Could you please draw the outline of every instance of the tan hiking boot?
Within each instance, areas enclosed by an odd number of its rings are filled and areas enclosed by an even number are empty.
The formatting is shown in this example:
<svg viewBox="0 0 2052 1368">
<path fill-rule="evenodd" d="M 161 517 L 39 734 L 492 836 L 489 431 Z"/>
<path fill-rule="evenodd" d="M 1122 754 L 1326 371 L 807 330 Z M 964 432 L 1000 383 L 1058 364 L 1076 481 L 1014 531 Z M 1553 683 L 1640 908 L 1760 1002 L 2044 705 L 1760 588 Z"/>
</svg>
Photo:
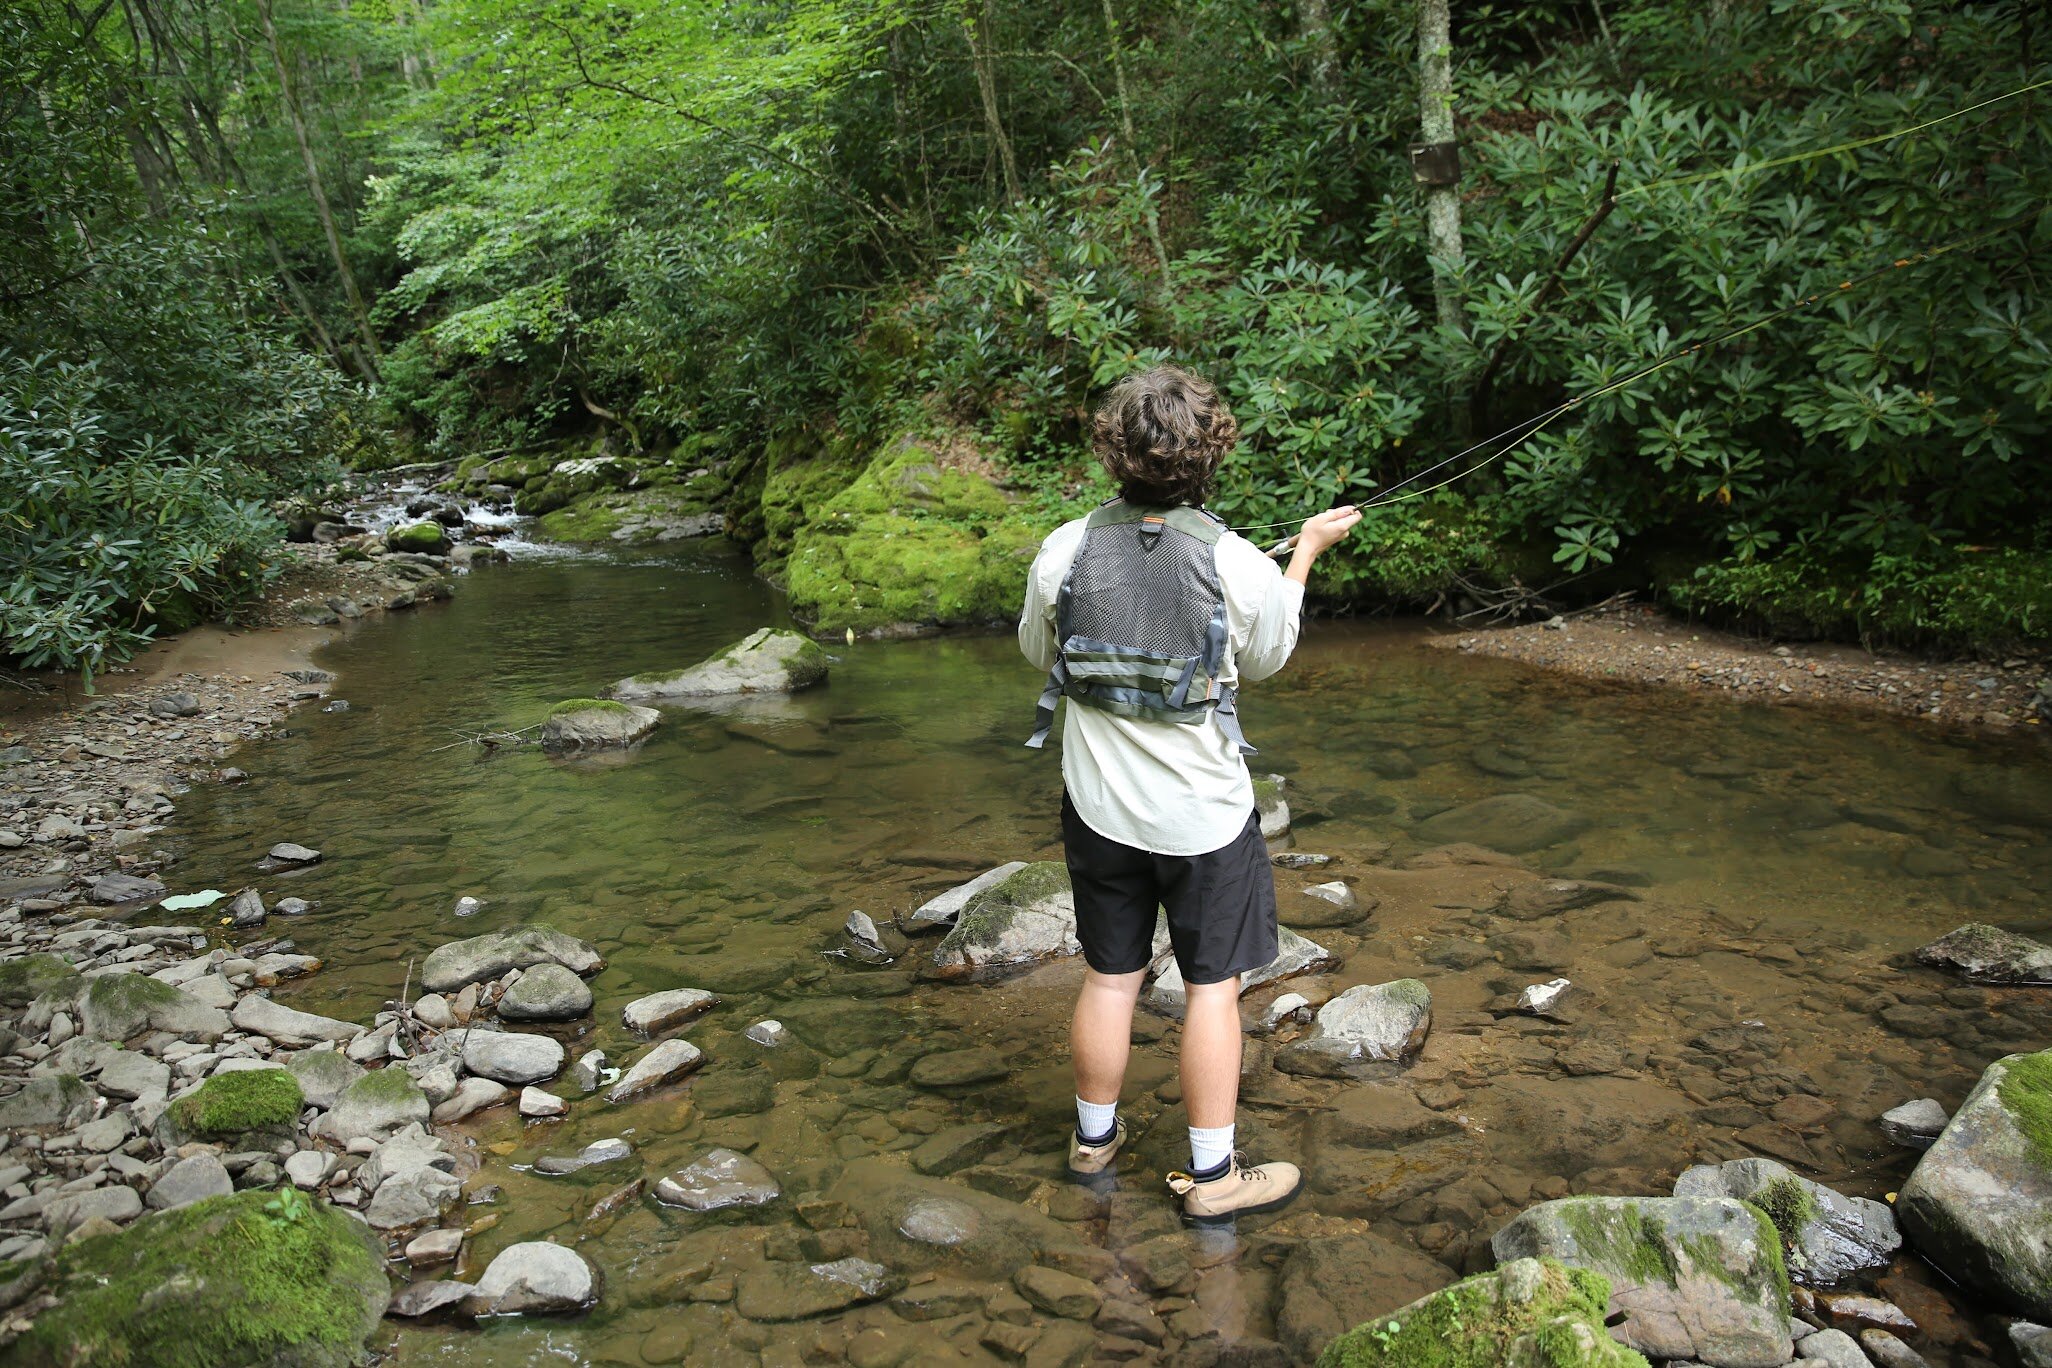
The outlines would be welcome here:
<svg viewBox="0 0 2052 1368">
<path fill-rule="evenodd" d="M 1099 1175 L 1109 1170 L 1129 1134 L 1123 1118 L 1115 1118 L 1114 1131 L 1110 1139 L 1099 1145 L 1085 1145 L 1071 1129 L 1068 1165 L 1071 1172 L 1080 1175 Z"/>
<path fill-rule="evenodd" d="M 1301 1186 L 1301 1173 L 1295 1164 L 1279 1161 L 1243 1168 L 1240 1154 L 1234 1153 L 1224 1175 L 1201 1183 L 1182 1170 L 1170 1173 L 1166 1179 L 1172 1192 L 1181 1198 L 1186 1219 L 1203 1225 L 1233 1220 L 1238 1215 L 1275 1209 L 1289 1201 Z"/>
</svg>

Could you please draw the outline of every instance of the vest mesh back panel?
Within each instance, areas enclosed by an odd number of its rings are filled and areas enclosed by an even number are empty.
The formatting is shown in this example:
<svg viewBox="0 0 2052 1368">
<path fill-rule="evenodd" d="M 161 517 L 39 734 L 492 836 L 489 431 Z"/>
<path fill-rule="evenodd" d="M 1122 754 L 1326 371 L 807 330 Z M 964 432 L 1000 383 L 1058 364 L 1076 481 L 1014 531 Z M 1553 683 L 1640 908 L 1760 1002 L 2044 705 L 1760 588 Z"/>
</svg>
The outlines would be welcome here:
<svg viewBox="0 0 2052 1368">
<path fill-rule="evenodd" d="M 1069 581 L 1070 603 L 1067 631 L 1077 636 L 1132 647 L 1163 656 L 1188 656 L 1202 653 L 1210 620 L 1221 598 L 1214 546 L 1170 528 L 1147 544 L 1137 523 L 1091 527 L 1075 560 Z"/>
</svg>

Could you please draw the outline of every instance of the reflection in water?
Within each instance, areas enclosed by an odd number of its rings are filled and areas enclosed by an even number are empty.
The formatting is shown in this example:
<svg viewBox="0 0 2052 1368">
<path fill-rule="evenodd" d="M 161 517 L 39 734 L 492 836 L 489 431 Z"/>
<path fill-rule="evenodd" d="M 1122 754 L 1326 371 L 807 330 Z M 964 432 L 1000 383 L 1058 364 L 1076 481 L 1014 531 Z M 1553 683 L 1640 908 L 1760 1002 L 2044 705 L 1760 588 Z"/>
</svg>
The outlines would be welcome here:
<svg viewBox="0 0 2052 1368">
<path fill-rule="evenodd" d="M 535 724 L 551 704 L 631 673 L 689 663 L 778 615 L 742 561 L 715 545 L 638 561 L 561 559 L 480 570 L 450 605 L 369 625 L 327 653 L 349 711 L 307 714 L 239 759 L 253 782 L 194 794 L 181 808 L 185 882 L 233 888 L 274 840 L 320 847 L 324 863 L 266 886 L 320 902 L 289 934 L 328 965 L 292 1002 L 365 1020 L 442 941 L 537 920 L 594 941 L 605 955 L 595 1017 L 565 1034 L 622 1062 L 642 1049 L 618 1014 L 638 994 L 685 985 L 720 992 L 723 1006 L 685 1029 L 712 1061 L 691 1084 L 621 1107 L 579 1099 L 566 1120 L 525 1125 L 506 1107 L 467 1122 L 500 1201 L 482 1207 L 460 1272 L 473 1276 L 499 1247 L 541 1234 L 581 1247 L 608 1280 L 602 1308 L 581 1320 L 403 1331 L 404 1362 L 758 1363 L 847 1351 L 886 1363 L 899 1338 L 987 1362 L 1020 1311 L 1002 1271 L 951 1245 L 921 1246 L 944 1277 L 883 1303 L 795 1323 L 761 1319 L 776 1265 L 910 1254 L 891 1217 L 900 1157 L 979 1199 L 1024 1205 L 1043 1238 L 1119 1301 L 1102 1328 L 1146 1358 L 1204 1336 L 1283 1341 L 1287 1353 L 1487 1262 L 1486 1237 L 1525 1204 L 1571 1191 L 1664 1193 L 1687 1162 L 1769 1152 L 1863 1196 L 1892 1191 L 1909 1167 L 1873 1125 L 1880 1110 L 1919 1095 L 1955 1104 L 1991 1057 L 2046 1041 L 2045 994 L 1974 989 L 1899 964 L 1900 953 L 1968 918 L 2045 930 L 2052 778 L 2042 757 L 1877 722 L 1606 689 L 1425 649 L 1412 631 L 1316 623 L 1291 671 L 1250 691 L 1244 711 L 1260 767 L 1289 775 L 1298 847 L 1338 857 L 1329 869 L 1277 872 L 1286 921 L 1308 884 L 1345 877 L 1374 910 L 1354 927 L 1308 929 L 1342 958 L 1338 973 L 1249 997 L 1418 975 L 1433 987 L 1436 1026 L 1423 1058 L 1399 1079 L 1350 1084 L 1278 1071 L 1270 1039 L 1250 1039 L 1243 1141 L 1306 1162 L 1310 1186 L 1293 1209 L 1203 1242 L 1181 1236 L 1158 1182 L 1181 1144 L 1172 1023 L 1144 1017 L 1126 1099 L 1138 1157 L 1109 1193 L 1070 1186 L 1060 1166 L 1069 1095 L 1063 1043 L 1073 964 L 976 987 L 919 982 L 919 941 L 897 967 L 867 968 L 828 953 L 850 908 L 887 919 L 995 862 L 1057 855 L 1058 765 L 1022 747 L 1037 683 L 1003 635 L 843 647 L 829 687 L 727 709 L 674 709 L 645 748 L 607 762 L 554 762 L 532 749 L 481 751 L 462 736 Z M 749 1152 L 779 1177 L 785 1198 L 742 1216 L 698 1216 L 631 1199 L 592 1220 L 594 1206 L 638 1174 L 653 1182 L 719 1144 Z M 951 1094 L 907 1081 L 924 1052 L 992 1045 L 1012 1064 L 1008 1078 Z M 1449 839 L 1524 850 L 1524 867 L 1616 886 L 1588 907 L 1550 907 L 1530 872 L 1473 854 L 1412 859 Z M 614 1134 L 637 1146 L 634 1162 L 545 1179 L 526 1165 Z M 1557 1021 L 1495 1014 L 1503 994 L 1561 974 L 1577 985 Z M 794 1039 L 767 1051 L 741 1032 L 773 1015 Z M 1964 1341 L 1926 1345 L 1935 1362 L 1958 1361 Z"/>
</svg>

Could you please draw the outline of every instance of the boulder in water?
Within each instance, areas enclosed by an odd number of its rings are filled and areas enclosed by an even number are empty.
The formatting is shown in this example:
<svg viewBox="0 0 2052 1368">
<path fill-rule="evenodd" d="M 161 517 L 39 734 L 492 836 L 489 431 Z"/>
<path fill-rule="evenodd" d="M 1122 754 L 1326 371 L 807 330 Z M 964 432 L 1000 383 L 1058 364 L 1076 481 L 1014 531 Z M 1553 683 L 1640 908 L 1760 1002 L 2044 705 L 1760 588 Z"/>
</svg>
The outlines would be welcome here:
<svg viewBox="0 0 2052 1368">
<path fill-rule="evenodd" d="M 429 954 L 422 968 L 422 985 L 428 992 L 453 993 L 474 982 L 495 979 L 516 968 L 525 969 L 543 963 L 557 963 L 585 977 L 603 967 L 604 960 L 591 944 L 541 924 L 512 931 L 494 932 L 443 945 Z"/>
<path fill-rule="evenodd" d="M 566 1055 L 565 1046 L 552 1038 L 536 1034 L 488 1031 L 474 1028 L 465 1032 L 462 1047 L 462 1066 L 471 1073 L 501 1084 L 516 1086 L 543 1082 L 554 1077 L 561 1069 Z"/>
<path fill-rule="evenodd" d="M 661 713 L 653 708 L 606 699 L 575 698 L 556 704 L 542 727 L 540 739 L 544 748 L 556 751 L 599 749 L 628 746 L 637 743 L 654 731 L 661 721 Z"/>
<path fill-rule="evenodd" d="M 1917 1252 L 1961 1284 L 1982 1291 L 2014 1313 L 2042 1322 L 2052 1318 L 2052 1241 L 2045 1214 L 2052 1209 L 2052 1050 L 2001 1058 L 1990 1067 L 1901 1188 L 1896 1214 Z"/>
<path fill-rule="evenodd" d="M 507 1247 L 492 1260 L 470 1294 L 468 1308 L 476 1316 L 580 1311 L 597 1300 L 598 1276 L 580 1255 L 565 1247 L 544 1240 L 519 1243 Z"/>
<path fill-rule="evenodd" d="M 1266 983 L 1328 968 L 1336 962 L 1334 956 L 1325 948 L 1285 927 L 1278 927 L 1278 954 L 1267 964 L 1241 976 L 1240 991 L 1242 995 Z M 1150 1009 L 1165 1015 L 1180 1016 L 1186 1007 L 1187 991 L 1178 963 L 1171 957 L 1147 991 L 1145 1001 Z"/>
<path fill-rule="evenodd" d="M 1968 923 L 1915 951 L 1915 959 L 1927 965 L 1952 971 L 1975 981 L 2003 984 L 2052 984 L 2052 947 L 1987 923 Z"/>
<path fill-rule="evenodd" d="M 1276 773 L 1253 779 L 1256 810 L 1260 834 L 1265 840 L 1276 840 L 1289 833 L 1292 821 L 1291 813 L 1283 792 L 1287 782 L 1284 776 Z"/>
<path fill-rule="evenodd" d="M 1787 1278 L 1778 1234 L 1764 1215 L 1745 1203 L 1726 1197 L 1581 1197 L 1546 1202 L 1523 1213 L 1492 1237 L 1491 1249 L 1500 1261 L 1543 1257 L 1602 1274 L 1610 1283 L 1609 1308 L 1625 1317 L 1611 1332 L 1617 1340 L 1653 1359 L 1691 1360 L 1717 1368 L 1779 1368 L 1793 1357 Z"/>
<path fill-rule="evenodd" d="M 663 1204 L 698 1211 L 710 1211 L 742 1206 L 760 1206 L 776 1199 L 782 1191 L 772 1175 L 762 1165 L 744 1155 L 725 1148 L 717 1148 L 656 1184 L 655 1198 Z"/>
<path fill-rule="evenodd" d="M 654 1034 L 690 1020 L 718 1005 L 720 1000 L 716 995 L 704 990 L 681 988 L 649 994 L 630 1003 L 623 1011 L 623 1023 L 630 1029 L 646 1034 Z"/>
<path fill-rule="evenodd" d="M 1949 1123 L 1950 1115 L 1936 1099 L 1924 1098 L 1903 1103 L 1883 1113 L 1878 1124 L 1891 1141 L 1907 1148 L 1927 1151 Z"/>
<path fill-rule="evenodd" d="M 1502 794 L 1444 811 L 1419 823 L 1413 831 L 1419 840 L 1437 844 L 1467 843 L 1512 854 L 1523 854 L 1561 843 L 1587 829 L 1586 819 L 1525 794 Z"/>
<path fill-rule="evenodd" d="M 1403 979 L 1379 985 L 1358 985 L 1334 997 L 1318 1011 L 1311 1033 L 1281 1050 L 1276 1063 L 1285 1071 L 1318 1075 L 1341 1075 L 1360 1065 L 1405 1060 L 1421 1048 L 1431 1025 L 1431 999 L 1428 987 L 1417 979 Z"/>
<path fill-rule="evenodd" d="M 828 675 L 829 657 L 819 645 L 799 633 L 763 628 L 696 665 L 681 671 L 643 674 L 619 681 L 610 692 L 620 700 L 714 696 L 753 693 L 780 693 L 796 691 L 821 682 Z"/>
<path fill-rule="evenodd" d="M 1318 1368 L 1405 1368 L 1425 1362 L 1451 1368 L 1647 1368 L 1644 1357 L 1612 1339 L 1604 1324 L 1611 1289 L 1602 1274 L 1547 1259 L 1518 1258 L 1359 1325 L 1330 1342 L 1316 1361 Z"/>
<path fill-rule="evenodd" d="M 1849 1197 L 1800 1177 L 1773 1159 L 1748 1158 L 1691 1167 L 1680 1175 L 1674 1187 L 1674 1196 L 1726 1196 L 1746 1201 L 1766 1214 L 1782 1237 L 1787 1268 L 1794 1279 L 1812 1286 L 1833 1286 L 1862 1271 L 1887 1267 L 1902 1241 L 1893 1213 L 1885 1204 L 1868 1199 Z"/>
<path fill-rule="evenodd" d="M 910 933 L 943 930 L 953 925 L 962 909 L 970 900 L 1026 866 L 1024 862 L 1014 861 L 996 867 L 963 884 L 955 886 L 931 899 L 906 916 L 900 928 Z"/>
<path fill-rule="evenodd" d="M 590 1013 L 593 1002 L 592 991 L 577 974 L 560 964 L 549 962 L 528 968 L 500 998 L 496 1010 L 504 1020 L 553 1022 L 575 1020 Z"/>
<path fill-rule="evenodd" d="M 682 1077 L 700 1067 L 704 1061 L 704 1054 L 694 1045 L 677 1037 L 658 1043 L 640 1057 L 607 1094 L 609 1102 L 622 1102 Z"/>
<path fill-rule="evenodd" d="M 1023 866 L 965 901 L 953 927 L 932 954 L 933 973 L 942 978 L 964 977 L 986 971 L 1026 965 L 1078 953 L 1074 902 L 1065 865 L 1054 862 L 1037 862 Z"/>
<path fill-rule="evenodd" d="M 1276 1334 L 1294 1363 L 1311 1363 L 1321 1348 L 1352 1327 L 1373 1317 L 1382 1324 L 1399 1308 L 1447 1284 L 1452 1275 L 1445 1265 L 1408 1245 L 1370 1233 L 1323 1236 L 1294 1245 L 1283 1264 L 1277 1286 Z"/>
</svg>

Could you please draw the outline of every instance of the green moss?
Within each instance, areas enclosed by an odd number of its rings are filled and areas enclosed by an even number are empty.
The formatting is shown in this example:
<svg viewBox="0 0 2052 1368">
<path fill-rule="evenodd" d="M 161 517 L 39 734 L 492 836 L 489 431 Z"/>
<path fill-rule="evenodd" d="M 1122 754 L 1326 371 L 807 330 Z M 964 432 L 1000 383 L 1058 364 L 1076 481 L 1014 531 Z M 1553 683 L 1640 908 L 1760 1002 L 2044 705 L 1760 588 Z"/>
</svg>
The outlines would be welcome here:
<svg viewBox="0 0 2052 1368">
<path fill-rule="evenodd" d="M 656 486 L 627 490 L 605 490 L 576 497 L 540 517 L 538 526 L 545 537 L 562 542 L 587 544 L 621 542 L 633 543 L 651 541 L 662 533 L 664 523 L 704 514 L 713 509 L 713 495 L 698 482 L 685 486 Z"/>
<path fill-rule="evenodd" d="M 1817 1214 L 1817 1201 L 1805 1183 L 1791 1176 L 1774 1179 L 1745 1199 L 1766 1217 L 1785 1245 L 1796 1244 L 1802 1230 Z"/>
<path fill-rule="evenodd" d="M 291 1364 L 295 1368 L 344 1368 L 359 1361 L 389 1297 L 379 1242 L 363 1224 L 327 1205 L 287 1190 L 236 1193 L 144 1218 L 128 1230 L 81 1241 L 62 1251 L 51 1276 L 58 1299 L 12 1347 L 10 1361 L 32 1368 L 94 1364 L 162 1368 L 213 1368 L 228 1364 Z"/>
<path fill-rule="evenodd" d="M 819 445 L 807 433 L 772 440 L 766 453 L 767 468 L 760 500 L 762 537 L 753 550 L 759 566 L 771 572 L 780 566 L 791 550 L 798 531 L 818 517 L 832 499 L 850 486 L 861 473 L 864 464 L 848 439 L 838 438 Z"/>
<path fill-rule="evenodd" d="M 1414 978 L 1405 978 L 1383 985 L 1385 996 L 1396 1002 L 1419 1009 L 1429 1008 L 1431 1002 L 1430 991 L 1426 984 Z"/>
<path fill-rule="evenodd" d="M 922 440 L 903 440 L 886 451 L 797 531 L 783 572 L 793 611 L 825 631 L 864 630 L 899 623 L 974 623 L 1015 617 L 1033 556 L 1050 522 L 1022 511 L 985 477 L 942 463 Z"/>
<path fill-rule="evenodd" d="M 1003 929 L 1021 909 L 1069 890 L 1071 886 L 1066 866 L 1058 861 L 1033 862 L 970 899 L 958 915 L 956 924 L 946 940 L 956 941 L 982 938 Z"/>
<path fill-rule="evenodd" d="M 178 1124 L 198 1135 L 229 1135 L 293 1123 L 305 1102 L 298 1080 L 282 1067 L 236 1071 L 212 1076 L 198 1090 L 175 1102 Z"/>
<path fill-rule="evenodd" d="M 1645 1358 L 1610 1339 L 1602 1327 L 1611 1289 L 1601 1274 L 1565 1267 L 1554 1260 L 1520 1261 L 1498 1270 L 1469 1278 L 1399 1311 L 1360 1325 L 1332 1340 L 1317 1360 L 1318 1368 L 1582 1368 L 1645 1368 Z M 1538 1284 L 1517 1300 L 1504 1293 L 1532 1265 L 1539 1270 Z"/>
<path fill-rule="evenodd" d="M 633 711 L 628 705 L 612 700 L 585 698 L 573 698 L 558 703 L 550 709 L 550 717 L 580 712 L 597 712 L 617 714 L 629 714 Z"/>
<path fill-rule="evenodd" d="M 2052 1169 L 2052 1049 L 2028 1055 L 2014 1056 L 2002 1061 L 2003 1076 L 1997 1087 L 1997 1100 L 2022 1133 L 2033 1156 L 2041 1164 Z"/>
<path fill-rule="evenodd" d="M 1252 786 L 1257 806 L 1270 806 L 1282 799 L 1283 785 L 1273 777 L 1253 777 Z"/>
<path fill-rule="evenodd" d="M 37 953 L 0 963 L 0 1004 L 23 1005 L 77 977 L 77 972 L 70 963 L 55 954 Z"/>
<path fill-rule="evenodd" d="M 442 550 L 447 544 L 447 533 L 438 522 L 422 522 L 390 529 L 385 535 L 386 545 L 393 551 L 433 554 Z"/>
<path fill-rule="evenodd" d="M 1674 1283 L 1679 1273 L 1665 1233 L 1635 1203 L 1616 1203 L 1604 1198 L 1568 1199 L 1560 1216 L 1585 1257 L 1622 1273 L 1641 1283 Z"/>
</svg>

